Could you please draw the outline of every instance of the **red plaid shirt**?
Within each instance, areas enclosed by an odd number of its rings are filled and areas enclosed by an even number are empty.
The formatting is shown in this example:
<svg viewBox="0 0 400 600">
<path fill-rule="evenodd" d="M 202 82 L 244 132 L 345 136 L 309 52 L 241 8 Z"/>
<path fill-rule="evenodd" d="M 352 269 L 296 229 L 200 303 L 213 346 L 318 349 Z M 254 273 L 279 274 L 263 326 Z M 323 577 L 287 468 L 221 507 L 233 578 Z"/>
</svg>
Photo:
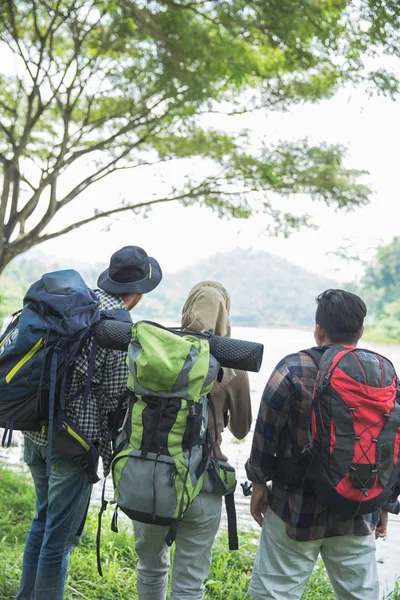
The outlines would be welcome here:
<svg viewBox="0 0 400 600">
<path fill-rule="evenodd" d="M 368 535 L 373 531 L 380 518 L 379 512 L 357 516 L 353 519 L 347 519 L 329 511 L 320 505 L 310 489 L 299 488 L 289 491 L 274 481 L 274 473 L 275 457 L 282 458 L 298 456 L 299 451 L 309 443 L 309 429 L 311 413 L 312 395 L 317 368 L 311 357 L 304 353 L 300 352 L 286 356 L 281 360 L 272 373 L 263 393 L 255 428 L 250 458 L 246 464 L 247 477 L 255 483 L 262 483 L 273 480 L 269 493 L 269 506 L 286 524 L 287 537 L 300 541 L 305 541 L 342 535 Z"/>
</svg>

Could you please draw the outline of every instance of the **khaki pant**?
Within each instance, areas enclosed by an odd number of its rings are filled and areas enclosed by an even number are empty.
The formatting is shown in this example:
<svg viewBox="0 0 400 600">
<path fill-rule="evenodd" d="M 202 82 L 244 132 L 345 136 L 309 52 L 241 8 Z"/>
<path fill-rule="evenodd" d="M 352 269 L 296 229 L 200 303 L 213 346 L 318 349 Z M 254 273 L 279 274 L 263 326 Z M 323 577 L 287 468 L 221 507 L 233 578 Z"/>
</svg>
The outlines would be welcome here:
<svg viewBox="0 0 400 600">
<path fill-rule="evenodd" d="M 346 535 L 303 542 L 295 541 L 286 535 L 285 524 L 269 507 L 264 517 L 253 575 L 249 589 L 249 595 L 256 600 L 299 600 L 320 554 L 323 560 L 336 596 L 338 600 L 379 600 L 379 583 L 375 551 L 375 539 L 374 534 L 363 536 Z"/>
<path fill-rule="evenodd" d="M 172 572 L 172 583 L 171 600 L 202 600 L 204 593 L 204 581 L 209 574 L 211 563 L 213 541 L 218 530 L 221 516 L 222 496 L 209 493 L 201 493 L 194 501 L 178 526 Z M 135 549 L 139 558 L 137 573 L 137 591 L 139 600 L 166 600 L 168 577 L 170 563 L 170 549 L 164 542 L 169 527 L 134 522 Z"/>
</svg>

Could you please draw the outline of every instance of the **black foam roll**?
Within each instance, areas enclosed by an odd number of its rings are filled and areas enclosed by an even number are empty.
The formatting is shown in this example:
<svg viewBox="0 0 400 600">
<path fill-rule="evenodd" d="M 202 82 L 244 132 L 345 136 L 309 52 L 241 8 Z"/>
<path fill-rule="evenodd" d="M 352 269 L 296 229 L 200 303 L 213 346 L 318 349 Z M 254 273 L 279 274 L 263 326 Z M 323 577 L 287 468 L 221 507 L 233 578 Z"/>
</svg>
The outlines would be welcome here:
<svg viewBox="0 0 400 600">
<path fill-rule="evenodd" d="M 217 336 L 210 336 L 209 340 L 210 352 L 218 361 L 222 366 L 246 371 L 259 372 L 262 363 L 264 346 L 259 343 L 232 338 L 228 338 Z"/>
<path fill-rule="evenodd" d="M 210 352 L 218 361 L 222 367 L 233 368 L 246 371 L 259 372 L 262 361 L 264 348 L 262 344 L 254 342 L 232 338 L 227 338 L 213 335 L 190 332 L 190 335 L 196 335 L 199 337 L 206 337 L 210 346 Z M 131 339 L 132 324 L 115 320 L 105 320 L 97 327 L 96 336 L 97 343 L 101 346 L 106 348 L 127 351 Z M 172 328 L 169 330 L 178 335 L 185 335 L 184 331 Z"/>
<path fill-rule="evenodd" d="M 132 336 L 131 337 L 132 324 L 126 322 L 115 320 L 106 320 L 98 325 L 96 332 L 96 340 L 99 345 L 105 348 L 121 350 L 127 350 Z"/>
</svg>

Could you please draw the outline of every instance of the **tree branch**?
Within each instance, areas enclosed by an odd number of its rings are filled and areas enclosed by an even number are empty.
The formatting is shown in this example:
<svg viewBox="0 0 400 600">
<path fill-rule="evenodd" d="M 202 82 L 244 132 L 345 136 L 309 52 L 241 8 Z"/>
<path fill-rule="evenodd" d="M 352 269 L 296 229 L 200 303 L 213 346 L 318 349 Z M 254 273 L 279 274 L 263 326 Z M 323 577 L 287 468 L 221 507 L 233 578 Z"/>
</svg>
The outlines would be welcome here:
<svg viewBox="0 0 400 600">
<path fill-rule="evenodd" d="M 17 212 L 19 195 L 20 191 L 20 180 L 21 180 L 18 160 L 14 160 L 12 164 L 13 171 L 12 178 L 12 184 L 13 188 L 12 195 L 11 208 L 10 215 L 16 214 Z"/>
<path fill-rule="evenodd" d="M 24 63 L 28 73 L 32 80 L 34 82 L 34 77 L 31 71 L 29 63 L 25 56 L 25 55 L 20 44 L 17 27 L 16 26 L 14 10 L 13 4 L 13 0 L 7 0 L 7 3 L 10 14 L 10 18 L 12 30 L 12 36 L 15 43 L 18 49 L 20 56 Z M 11 48 L 12 52 L 15 49 Z"/>
<path fill-rule="evenodd" d="M 137 122 L 143 119 L 144 115 L 141 115 L 131 121 L 112 135 L 105 139 L 97 143 L 93 144 L 93 146 L 73 152 L 71 156 L 65 161 L 64 166 L 68 166 L 84 155 L 97 151 L 103 150 L 112 144 L 116 140 L 125 134 L 130 132 L 137 127 L 144 124 Z M 145 122 L 149 127 L 153 122 L 153 125 L 146 134 L 146 138 L 156 129 L 156 125 L 154 123 L 159 124 L 165 117 L 169 113 L 166 113 L 160 116 L 155 116 L 147 121 Z M 163 97 L 151 107 L 147 109 L 147 115 L 165 100 Z M 136 146 L 144 140 L 139 140 L 139 142 L 132 145 L 132 148 Z"/>
<path fill-rule="evenodd" d="M 160 3 L 171 7 L 178 8 L 186 10 L 193 10 L 198 8 L 198 3 L 193 2 L 185 3 L 178 3 L 173 0 L 159 0 Z M 199 3 L 204 6 L 204 2 Z"/>
<path fill-rule="evenodd" d="M 157 204 L 176 201 L 182 201 L 199 198 L 211 192 L 209 188 L 210 184 L 218 180 L 215 178 L 210 178 L 193 187 L 189 190 L 178 195 L 156 199 L 132 205 L 126 205 L 105 211 L 95 213 L 94 215 L 80 221 L 73 223 L 59 231 L 39 237 L 40 232 L 50 223 L 52 217 L 43 220 L 33 229 L 29 232 L 17 238 L 13 243 L 13 247 L 17 249 L 17 254 L 30 248 L 33 243 L 41 243 L 62 235 L 99 219 L 130 210 L 136 211 Z M 237 192 L 223 192 L 227 196 L 237 196 Z M 56 212 L 61 208 L 58 203 Z M 213 193 L 219 193 L 217 189 Z M 106 173 L 100 177 L 105 177 Z"/>
<path fill-rule="evenodd" d="M 10 143 L 12 147 L 14 152 L 15 152 L 16 148 L 16 141 L 13 135 L 5 125 L 0 121 L 0 129 L 4 132 Z"/>
<path fill-rule="evenodd" d="M 99 219 L 109 217 L 114 214 L 125 212 L 131 210 L 135 211 L 158 204 L 170 202 L 178 202 L 186 199 L 187 198 L 194 198 L 203 195 L 203 191 L 197 193 L 192 190 L 188 192 L 177 196 L 160 198 L 146 202 L 133 205 L 129 205 L 120 207 L 99 213 L 97 213 L 88 218 L 72 224 L 63 229 L 53 233 L 44 235 L 39 238 L 39 243 L 53 239 L 62 235 Z"/>
<path fill-rule="evenodd" d="M 59 210 L 69 203 L 78 195 L 85 190 L 91 185 L 96 182 L 99 181 L 116 170 L 119 170 L 116 165 L 121 160 L 127 156 L 131 152 L 132 148 L 143 142 L 149 136 L 146 133 L 134 146 L 130 146 L 123 151 L 118 157 L 84 179 L 77 185 L 62 199 L 57 202 L 58 210 Z"/>
<path fill-rule="evenodd" d="M 3 251 L 5 239 L 9 240 L 4 234 L 4 222 L 7 209 L 11 183 L 10 179 L 10 167 L 9 163 L 4 166 L 3 173 L 3 185 L 2 192 L 0 200 L 0 255 Z"/>
</svg>

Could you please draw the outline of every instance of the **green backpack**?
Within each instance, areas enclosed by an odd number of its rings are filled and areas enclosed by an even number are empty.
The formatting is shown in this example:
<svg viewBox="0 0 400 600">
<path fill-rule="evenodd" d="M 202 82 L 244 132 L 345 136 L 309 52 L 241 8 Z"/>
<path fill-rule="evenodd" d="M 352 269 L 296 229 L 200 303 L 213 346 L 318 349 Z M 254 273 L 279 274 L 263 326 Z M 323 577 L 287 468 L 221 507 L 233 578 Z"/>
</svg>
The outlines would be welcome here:
<svg viewBox="0 0 400 600">
<path fill-rule="evenodd" d="M 220 367 L 219 363 L 210 353 L 207 339 L 169 330 L 151 322 L 139 321 L 132 328 L 132 338 L 127 357 L 129 372 L 127 386 L 131 393 L 126 416 L 115 442 L 111 466 L 116 505 L 112 525 L 112 530 L 117 531 L 117 511 L 119 507 L 130 519 L 142 522 L 169 526 L 166 542 L 170 546 L 174 540 L 179 522 L 201 490 L 205 472 L 209 466 L 211 458 L 207 436 L 208 414 L 208 396 Z"/>
</svg>

